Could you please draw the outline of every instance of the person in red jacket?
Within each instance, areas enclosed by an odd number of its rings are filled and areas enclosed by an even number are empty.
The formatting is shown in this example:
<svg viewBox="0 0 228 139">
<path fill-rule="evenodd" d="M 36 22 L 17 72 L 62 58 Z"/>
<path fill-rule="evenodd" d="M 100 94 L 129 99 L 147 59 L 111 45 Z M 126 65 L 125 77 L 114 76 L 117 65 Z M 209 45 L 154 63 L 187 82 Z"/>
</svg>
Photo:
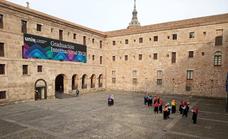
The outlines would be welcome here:
<svg viewBox="0 0 228 139">
<path fill-rule="evenodd" d="M 199 110 L 199 107 L 197 105 L 192 108 L 193 115 L 192 116 L 193 124 L 196 124 L 197 122 L 197 118 Z"/>
</svg>

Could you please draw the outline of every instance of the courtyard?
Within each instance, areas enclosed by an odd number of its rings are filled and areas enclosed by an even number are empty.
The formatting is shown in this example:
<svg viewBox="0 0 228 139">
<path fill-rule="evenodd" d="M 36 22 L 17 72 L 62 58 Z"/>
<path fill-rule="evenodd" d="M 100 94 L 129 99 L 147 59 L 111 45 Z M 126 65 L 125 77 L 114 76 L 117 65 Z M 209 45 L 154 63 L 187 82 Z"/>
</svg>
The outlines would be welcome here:
<svg viewBox="0 0 228 139">
<path fill-rule="evenodd" d="M 228 137 L 228 113 L 224 112 L 225 103 L 226 103 L 224 99 L 217 99 L 182 96 L 174 96 L 168 95 L 160 96 L 165 102 L 175 98 L 179 104 L 182 99 L 190 101 L 190 107 L 196 104 L 198 104 L 200 108 L 198 120 L 198 123 L 194 125 L 191 120 L 192 113 L 190 112 L 187 118 L 183 117 L 178 113 L 172 114 L 168 120 L 163 120 L 163 114 L 154 114 L 153 109 L 144 106 L 143 101 L 144 93 L 139 93 L 115 91 L 103 91 L 100 92 L 85 94 L 78 97 L 74 97 L 62 99 L 58 99 L 35 101 L 20 102 L 16 104 L 11 104 L 3 106 L 0 106 L 0 139 L 28 139 L 32 138 L 43 139 L 85 139 L 89 138 L 96 139 L 107 139 L 112 138 L 125 139 L 197 139 L 223 139 Z M 110 94 L 114 94 L 115 100 L 114 106 L 107 106 L 107 96 Z"/>
</svg>

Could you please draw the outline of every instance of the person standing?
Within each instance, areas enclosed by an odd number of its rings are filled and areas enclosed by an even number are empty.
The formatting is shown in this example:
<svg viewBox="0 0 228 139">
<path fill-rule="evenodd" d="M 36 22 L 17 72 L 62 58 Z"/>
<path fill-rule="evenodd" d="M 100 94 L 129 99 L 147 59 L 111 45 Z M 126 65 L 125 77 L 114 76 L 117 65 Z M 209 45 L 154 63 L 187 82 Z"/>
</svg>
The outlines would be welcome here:
<svg viewBox="0 0 228 139">
<path fill-rule="evenodd" d="M 171 103 L 172 108 L 171 112 L 172 110 L 172 113 L 176 113 L 176 100 L 173 99 Z"/>
<path fill-rule="evenodd" d="M 197 122 L 197 118 L 199 110 L 198 106 L 194 106 L 192 110 L 193 114 L 192 116 L 193 124 L 196 124 Z"/>
</svg>

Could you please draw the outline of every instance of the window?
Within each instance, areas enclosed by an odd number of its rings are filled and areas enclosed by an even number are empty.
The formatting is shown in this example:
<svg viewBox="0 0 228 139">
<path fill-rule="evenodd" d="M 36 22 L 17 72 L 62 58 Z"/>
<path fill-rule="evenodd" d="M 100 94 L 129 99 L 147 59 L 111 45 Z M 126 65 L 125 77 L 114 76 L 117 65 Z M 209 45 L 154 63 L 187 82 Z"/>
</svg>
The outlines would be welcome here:
<svg viewBox="0 0 228 139">
<path fill-rule="evenodd" d="M 0 91 L 0 99 L 6 99 L 6 91 Z"/>
<path fill-rule="evenodd" d="M 116 45 L 116 41 L 111 42 L 114 44 L 112 45 Z"/>
<path fill-rule="evenodd" d="M 173 40 L 177 40 L 177 34 L 172 34 L 172 38 Z"/>
<path fill-rule="evenodd" d="M 59 30 L 59 40 L 63 40 L 63 30 Z"/>
<path fill-rule="evenodd" d="M 206 36 L 206 32 L 203 32 L 203 35 Z"/>
<path fill-rule="evenodd" d="M 192 90 L 190 85 L 186 85 L 186 91 L 191 91 Z"/>
<path fill-rule="evenodd" d="M 139 54 L 139 60 L 142 60 L 142 54 Z"/>
<path fill-rule="evenodd" d="M 194 57 L 194 51 L 189 51 L 189 56 L 187 57 L 192 58 Z"/>
<path fill-rule="evenodd" d="M 156 53 L 153 54 L 153 59 L 156 60 L 158 59 L 158 54 Z"/>
<path fill-rule="evenodd" d="M 4 43 L 0 43 L 0 57 L 4 57 Z"/>
<path fill-rule="evenodd" d="M 115 56 L 112 56 L 112 60 L 115 61 Z"/>
<path fill-rule="evenodd" d="M 116 82 L 116 78 L 114 78 L 116 77 L 112 78 L 112 83 L 115 84 Z"/>
<path fill-rule="evenodd" d="M 172 52 L 171 64 L 172 63 L 176 63 L 176 52 Z"/>
<path fill-rule="evenodd" d="M 125 55 L 125 61 L 129 60 L 128 59 L 128 55 Z"/>
<path fill-rule="evenodd" d="M 94 37 L 92 40 L 92 43 L 96 42 L 95 41 Z"/>
<path fill-rule="evenodd" d="M 83 45 L 86 45 L 86 36 L 83 36 Z"/>
<path fill-rule="evenodd" d="M 42 25 L 41 24 L 37 24 L 37 29 L 36 27 L 37 31 L 42 31 Z"/>
<path fill-rule="evenodd" d="M 37 68 L 37 72 L 42 72 L 42 65 L 38 65 Z"/>
<path fill-rule="evenodd" d="M 102 56 L 100 56 L 100 63 L 101 65 L 103 61 L 102 60 Z"/>
<path fill-rule="evenodd" d="M 73 39 L 76 39 L 76 34 L 74 32 L 73 37 Z"/>
<path fill-rule="evenodd" d="M 0 14 L 0 28 L 3 28 L 3 15 Z"/>
<path fill-rule="evenodd" d="M 112 76 L 115 77 L 116 75 L 116 71 L 114 69 L 112 72 Z"/>
<path fill-rule="evenodd" d="M 54 28 L 51 28 L 51 32 L 55 31 L 54 30 Z"/>
<path fill-rule="evenodd" d="M 194 32 L 190 32 L 189 34 L 189 38 L 195 38 L 195 33 Z"/>
<path fill-rule="evenodd" d="M 137 78 L 133 78 L 132 81 L 133 85 L 137 85 L 138 81 L 137 83 Z"/>
<path fill-rule="evenodd" d="M 162 85 L 162 79 L 163 75 L 162 70 L 157 70 L 157 85 Z"/>
<path fill-rule="evenodd" d="M 139 43 L 143 43 L 143 38 L 139 38 Z"/>
<path fill-rule="evenodd" d="M 0 64 L 0 75 L 6 74 L 5 73 L 5 64 Z"/>
<path fill-rule="evenodd" d="M 28 73 L 28 65 L 23 65 L 23 75 L 27 75 Z"/>
<path fill-rule="evenodd" d="M 158 36 L 154 36 L 154 42 L 157 41 L 158 41 Z"/>
<path fill-rule="evenodd" d="M 187 70 L 187 80 L 193 80 L 193 70 Z"/>
<path fill-rule="evenodd" d="M 21 32 L 23 33 L 27 33 L 27 21 L 21 20 Z"/>
<path fill-rule="evenodd" d="M 100 48 L 102 48 L 102 41 L 100 41 Z"/>
<path fill-rule="evenodd" d="M 222 64 L 222 53 L 220 51 L 216 51 L 218 52 L 215 52 L 214 57 L 214 66 L 221 66 Z"/>
<path fill-rule="evenodd" d="M 128 44 L 128 39 L 125 39 L 125 44 Z"/>
<path fill-rule="evenodd" d="M 133 70 L 132 72 L 132 76 L 135 77 L 137 77 L 137 70 Z"/>
<path fill-rule="evenodd" d="M 94 62 L 95 58 L 95 55 L 92 55 L 92 59 Z"/>
<path fill-rule="evenodd" d="M 223 36 L 217 36 L 215 39 L 215 46 L 222 45 L 223 43 Z"/>
</svg>

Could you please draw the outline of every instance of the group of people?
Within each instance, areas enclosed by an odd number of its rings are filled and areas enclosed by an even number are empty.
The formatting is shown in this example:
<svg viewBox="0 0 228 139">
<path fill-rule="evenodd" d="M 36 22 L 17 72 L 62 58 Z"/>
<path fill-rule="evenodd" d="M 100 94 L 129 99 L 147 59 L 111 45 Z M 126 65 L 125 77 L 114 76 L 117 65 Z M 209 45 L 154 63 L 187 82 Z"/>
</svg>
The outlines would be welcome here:
<svg viewBox="0 0 228 139">
<path fill-rule="evenodd" d="M 175 99 L 172 99 L 171 102 L 167 102 L 164 106 L 164 109 L 163 106 L 163 101 L 159 96 L 155 96 L 153 97 L 150 95 L 145 95 L 144 98 L 144 105 L 147 105 L 149 107 L 154 107 L 154 113 L 158 114 L 159 112 L 162 113 L 163 111 L 163 118 L 164 120 L 168 119 L 171 113 L 173 114 L 177 113 L 176 112 L 177 103 Z M 179 111 L 181 115 L 182 113 L 182 117 L 186 117 L 188 116 L 189 108 L 189 104 L 191 104 L 187 101 L 181 101 L 179 107 Z M 197 117 L 199 109 L 198 106 L 194 106 L 191 111 L 193 112 L 192 120 L 195 125 L 197 121 Z"/>
</svg>

